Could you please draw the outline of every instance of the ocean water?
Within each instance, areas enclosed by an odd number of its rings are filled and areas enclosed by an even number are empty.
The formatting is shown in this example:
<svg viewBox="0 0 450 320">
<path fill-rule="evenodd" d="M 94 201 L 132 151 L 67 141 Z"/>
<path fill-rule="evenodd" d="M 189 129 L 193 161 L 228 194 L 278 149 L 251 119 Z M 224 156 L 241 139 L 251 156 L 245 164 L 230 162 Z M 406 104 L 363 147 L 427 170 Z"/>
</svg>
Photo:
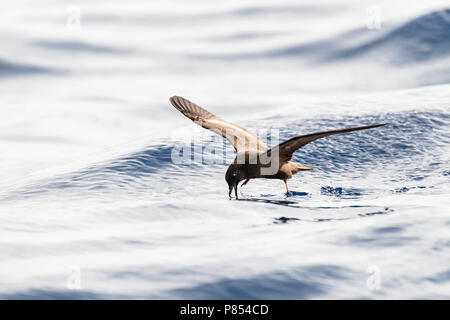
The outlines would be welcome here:
<svg viewBox="0 0 450 320">
<path fill-rule="evenodd" d="M 185 1 L 44 1 L 5 1 L 0 8 L 0 233 L 0 299 L 150 299 L 322 299 L 377 299 L 450 298 L 450 36 L 450 10 L 446 1 L 379 1 L 376 6 L 353 1 L 296 2 Z M 282 180 L 254 180 L 240 189 L 240 200 L 229 199 L 224 174 L 234 152 L 229 143 L 192 123 L 171 106 L 168 99 L 174 95 L 182 95 L 219 116 L 254 131 L 264 139 L 271 132 L 282 141 L 298 134 L 386 122 L 386 127 L 320 139 L 295 152 L 294 161 L 318 167 L 289 179 L 290 192 L 286 194 Z M 181 147 L 191 151 L 190 158 L 179 164 L 173 158 Z"/>
</svg>

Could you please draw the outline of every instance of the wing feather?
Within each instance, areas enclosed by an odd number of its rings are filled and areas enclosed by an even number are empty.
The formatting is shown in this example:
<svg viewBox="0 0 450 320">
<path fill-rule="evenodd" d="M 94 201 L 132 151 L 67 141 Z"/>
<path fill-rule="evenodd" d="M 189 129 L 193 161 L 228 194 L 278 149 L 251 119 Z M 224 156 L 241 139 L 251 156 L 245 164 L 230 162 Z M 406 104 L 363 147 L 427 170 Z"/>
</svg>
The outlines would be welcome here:
<svg viewBox="0 0 450 320">
<path fill-rule="evenodd" d="M 263 152 L 269 149 L 256 135 L 241 127 L 220 118 L 199 106 L 186 99 L 179 96 L 174 96 L 170 98 L 171 104 L 184 115 L 204 128 L 208 129 L 222 136 L 231 142 L 238 153 L 254 150 L 259 152 Z"/>
<path fill-rule="evenodd" d="M 349 128 L 345 129 L 336 130 L 314 133 L 295 137 L 283 142 L 275 147 L 267 151 L 266 155 L 270 157 L 274 150 L 278 152 L 280 164 L 291 160 L 294 152 L 300 148 L 311 142 L 321 138 L 337 134 L 347 133 L 350 132 L 370 129 L 380 127 L 386 125 L 386 124 L 379 124 L 367 126 Z"/>
</svg>

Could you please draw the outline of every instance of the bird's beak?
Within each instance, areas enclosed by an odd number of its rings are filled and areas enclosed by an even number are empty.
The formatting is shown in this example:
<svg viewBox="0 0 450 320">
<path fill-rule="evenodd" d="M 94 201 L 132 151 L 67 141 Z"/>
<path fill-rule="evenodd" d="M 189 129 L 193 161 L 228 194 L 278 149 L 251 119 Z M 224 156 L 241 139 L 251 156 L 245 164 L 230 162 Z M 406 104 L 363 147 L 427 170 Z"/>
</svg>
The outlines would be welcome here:
<svg viewBox="0 0 450 320">
<path fill-rule="evenodd" d="M 231 183 L 230 185 L 229 183 L 229 196 L 231 199 L 231 194 L 234 188 L 235 192 L 235 196 L 237 200 L 238 198 L 237 190 L 238 188 L 238 182 L 236 179 L 236 181 Z"/>
</svg>

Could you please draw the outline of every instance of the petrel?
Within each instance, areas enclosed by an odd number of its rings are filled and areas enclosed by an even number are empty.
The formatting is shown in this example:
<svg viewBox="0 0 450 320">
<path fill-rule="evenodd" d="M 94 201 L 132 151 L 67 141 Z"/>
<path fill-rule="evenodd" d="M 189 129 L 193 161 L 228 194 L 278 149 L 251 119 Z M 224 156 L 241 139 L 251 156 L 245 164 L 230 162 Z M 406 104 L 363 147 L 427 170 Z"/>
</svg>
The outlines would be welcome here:
<svg viewBox="0 0 450 320">
<path fill-rule="evenodd" d="M 230 165 L 227 170 L 225 176 L 226 181 L 229 187 L 229 198 L 233 190 L 235 190 L 235 198 L 238 199 L 238 195 L 237 191 L 239 182 L 244 181 L 241 186 L 245 185 L 252 179 L 258 178 L 277 179 L 283 180 L 285 184 L 287 193 L 289 191 L 287 180 L 300 171 L 310 170 L 315 168 L 314 166 L 304 165 L 291 161 L 295 151 L 309 143 L 315 140 L 332 135 L 375 128 L 386 125 L 386 123 L 367 126 L 363 126 L 308 134 L 294 137 L 274 147 L 270 148 L 259 139 L 256 135 L 241 127 L 220 118 L 188 100 L 179 96 L 174 96 L 170 98 L 171 104 L 178 110 L 187 117 L 204 128 L 208 129 L 226 138 L 234 147 L 236 151 L 236 158 Z"/>
</svg>

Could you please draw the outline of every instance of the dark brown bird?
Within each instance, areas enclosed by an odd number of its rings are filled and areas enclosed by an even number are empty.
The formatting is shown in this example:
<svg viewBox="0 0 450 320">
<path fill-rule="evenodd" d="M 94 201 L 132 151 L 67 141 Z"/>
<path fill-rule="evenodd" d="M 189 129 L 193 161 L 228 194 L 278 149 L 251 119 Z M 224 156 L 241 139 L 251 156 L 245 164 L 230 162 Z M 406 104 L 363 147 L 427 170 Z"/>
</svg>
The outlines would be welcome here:
<svg viewBox="0 0 450 320">
<path fill-rule="evenodd" d="M 241 127 L 226 121 L 218 117 L 188 100 L 178 96 L 170 97 L 171 104 L 187 117 L 199 125 L 216 133 L 222 136 L 231 142 L 237 153 L 235 160 L 231 163 L 227 170 L 225 177 L 229 187 L 229 194 L 230 198 L 234 188 L 236 200 L 238 197 L 237 191 L 239 182 L 245 180 L 241 186 L 245 185 L 252 179 L 256 178 L 279 179 L 284 181 L 286 187 L 286 191 L 289 192 L 287 180 L 300 171 L 315 169 L 315 167 L 301 164 L 291 161 L 294 152 L 300 148 L 313 141 L 328 136 L 355 131 L 364 130 L 383 126 L 386 124 L 380 124 L 314 133 L 300 136 L 294 137 L 272 148 L 270 148 L 261 141 L 256 135 Z"/>
</svg>

